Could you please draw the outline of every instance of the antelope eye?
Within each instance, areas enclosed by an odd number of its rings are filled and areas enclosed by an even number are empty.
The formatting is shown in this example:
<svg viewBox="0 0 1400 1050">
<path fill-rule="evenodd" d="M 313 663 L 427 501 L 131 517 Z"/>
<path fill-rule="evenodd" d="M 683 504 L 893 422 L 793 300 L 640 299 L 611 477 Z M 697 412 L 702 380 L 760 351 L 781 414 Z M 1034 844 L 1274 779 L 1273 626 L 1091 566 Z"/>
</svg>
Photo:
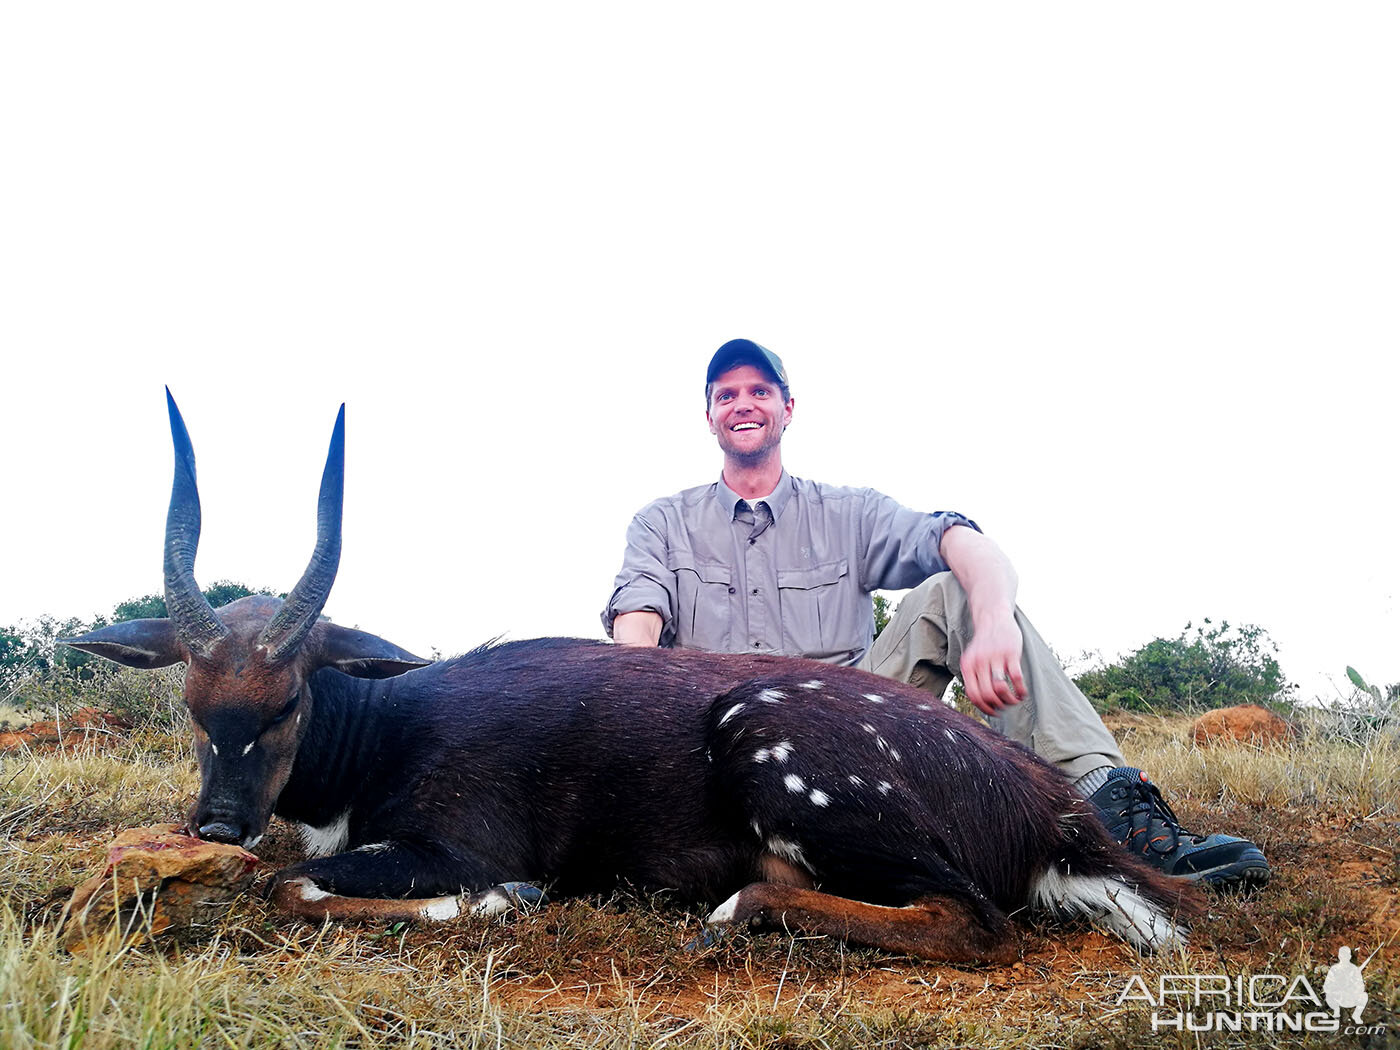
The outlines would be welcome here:
<svg viewBox="0 0 1400 1050">
<path fill-rule="evenodd" d="M 287 720 L 294 712 L 300 700 L 300 694 L 298 692 L 293 694 L 284 706 L 279 712 L 271 721 L 268 725 L 277 725 Z"/>
</svg>

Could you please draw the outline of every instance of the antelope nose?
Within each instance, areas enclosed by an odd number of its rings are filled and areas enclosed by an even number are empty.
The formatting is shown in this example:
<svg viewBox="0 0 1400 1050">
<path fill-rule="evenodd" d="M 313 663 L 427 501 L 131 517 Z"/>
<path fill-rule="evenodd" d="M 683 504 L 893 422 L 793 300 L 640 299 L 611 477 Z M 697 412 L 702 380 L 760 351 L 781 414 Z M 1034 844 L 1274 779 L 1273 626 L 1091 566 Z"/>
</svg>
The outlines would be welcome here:
<svg viewBox="0 0 1400 1050">
<path fill-rule="evenodd" d="M 199 838 L 209 841 L 231 844 L 239 844 L 242 837 L 241 829 L 231 824 L 224 822 L 212 822 L 200 826 L 198 830 Z"/>
</svg>

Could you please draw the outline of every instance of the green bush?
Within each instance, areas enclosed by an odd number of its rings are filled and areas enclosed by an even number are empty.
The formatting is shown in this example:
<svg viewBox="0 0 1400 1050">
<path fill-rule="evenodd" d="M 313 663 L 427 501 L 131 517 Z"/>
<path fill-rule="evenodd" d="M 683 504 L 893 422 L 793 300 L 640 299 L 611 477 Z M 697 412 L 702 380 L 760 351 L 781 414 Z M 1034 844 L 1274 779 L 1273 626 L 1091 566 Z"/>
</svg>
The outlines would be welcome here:
<svg viewBox="0 0 1400 1050">
<path fill-rule="evenodd" d="M 1286 679 L 1274 655 L 1278 649 L 1264 629 L 1253 624 L 1234 627 L 1223 620 L 1217 625 L 1207 618 L 1197 627 L 1189 623 L 1175 638 L 1157 638 L 1115 662 L 1090 669 L 1073 679 L 1099 710 L 1122 708 L 1132 710 L 1201 710 L 1250 703 L 1281 706 L 1291 705 L 1297 687 Z"/>
</svg>

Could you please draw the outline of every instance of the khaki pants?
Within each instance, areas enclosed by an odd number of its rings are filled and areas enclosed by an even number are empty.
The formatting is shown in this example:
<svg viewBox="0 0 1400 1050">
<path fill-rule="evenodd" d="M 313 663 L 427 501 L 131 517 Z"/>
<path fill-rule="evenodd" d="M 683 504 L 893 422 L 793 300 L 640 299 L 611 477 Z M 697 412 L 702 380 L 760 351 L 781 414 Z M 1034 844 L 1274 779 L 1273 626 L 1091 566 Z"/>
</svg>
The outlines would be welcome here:
<svg viewBox="0 0 1400 1050">
<path fill-rule="evenodd" d="M 988 720 L 995 730 L 1030 748 L 1073 781 L 1098 767 L 1126 765 L 1114 739 L 1082 692 L 1077 688 L 1018 607 L 1014 616 L 1023 636 L 1022 669 L 1029 697 Z M 958 670 L 963 648 L 972 635 L 971 619 L 965 591 L 949 571 L 931 577 L 901 600 L 894 616 L 859 663 L 859 668 L 916 686 L 941 696 Z"/>
</svg>

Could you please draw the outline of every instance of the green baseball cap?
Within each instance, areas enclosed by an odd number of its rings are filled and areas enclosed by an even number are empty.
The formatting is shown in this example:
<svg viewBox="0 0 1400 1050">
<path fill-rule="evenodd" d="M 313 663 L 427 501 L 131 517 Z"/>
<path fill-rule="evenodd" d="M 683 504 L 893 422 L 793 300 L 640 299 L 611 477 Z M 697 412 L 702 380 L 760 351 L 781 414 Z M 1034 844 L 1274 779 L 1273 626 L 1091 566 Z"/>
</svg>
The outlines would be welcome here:
<svg viewBox="0 0 1400 1050">
<path fill-rule="evenodd" d="M 707 399 L 710 386 L 718 376 L 738 364 L 745 363 L 752 364 L 768 372 L 784 389 L 785 395 L 789 387 L 788 377 L 781 359 L 771 351 L 756 342 L 746 339 L 732 339 L 721 346 L 714 354 L 709 364 L 706 380 L 706 393 Z"/>
</svg>

